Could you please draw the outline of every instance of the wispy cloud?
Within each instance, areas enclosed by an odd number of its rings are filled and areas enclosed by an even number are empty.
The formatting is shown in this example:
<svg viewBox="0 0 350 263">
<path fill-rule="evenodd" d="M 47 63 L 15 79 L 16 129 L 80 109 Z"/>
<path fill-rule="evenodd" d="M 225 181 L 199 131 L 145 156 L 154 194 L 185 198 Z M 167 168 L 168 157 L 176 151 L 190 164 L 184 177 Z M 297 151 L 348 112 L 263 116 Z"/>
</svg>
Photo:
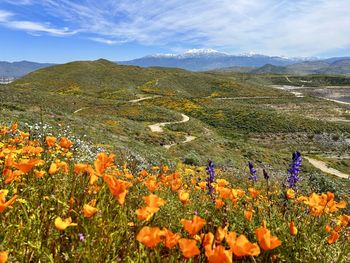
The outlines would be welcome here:
<svg viewBox="0 0 350 263">
<path fill-rule="evenodd" d="M 42 23 L 22 20 L 18 20 L 14 19 L 14 14 L 6 11 L 0 10 L 0 24 L 6 27 L 19 30 L 24 30 L 29 32 L 40 33 L 40 32 L 47 33 L 58 36 L 64 36 L 76 34 L 79 31 L 71 31 L 68 27 L 60 28 L 56 28 L 47 23 Z"/>
<path fill-rule="evenodd" d="M 146 45 L 154 45 L 168 47 L 172 46 L 178 49 L 190 47 L 210 47 L 222 49 L 229 52 L 241 52 L 252 51 L 270 54 L 303 55 L 317 55 L 335 49 L 350 47 L 350 36 L 347 31 L 350 26 L 350 6 L 348 0 L 283 0 L 223 0 L 219 1 L 207 0 L 170 0 L 164 1 L 142 0 L 121 0 L 117 1 L 111 0 L 98 1 L 90 0 L 71 1 L 67 0 L 37 0 L 34 5 L 40 5 L 48 17 L 54 17 L 69 27 L 74 28 L 91 40 L 111 45 L 127 42 L 136 42 Z M 18 29 L 35 28 L 40 31 L 58 35 L 66 35 L 74 32 L 67 29 L 58 29 L 50 25 L 26 21 L 9 21 L 6 17 L 7 25 Z M 22 4 L 29 4 L 31 0 L 21 0 Z"/>
</svg>

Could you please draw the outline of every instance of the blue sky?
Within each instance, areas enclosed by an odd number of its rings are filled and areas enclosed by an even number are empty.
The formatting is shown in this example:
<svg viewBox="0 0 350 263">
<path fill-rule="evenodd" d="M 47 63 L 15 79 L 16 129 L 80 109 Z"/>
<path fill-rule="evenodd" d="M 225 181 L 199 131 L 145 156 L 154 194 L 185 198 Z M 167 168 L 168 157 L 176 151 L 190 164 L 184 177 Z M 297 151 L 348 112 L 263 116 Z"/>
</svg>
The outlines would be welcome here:
<svg viewBox="0 0 350 263">
<path fill-rule="evenodd" d="M 25 60 L 60 63 L 75 60 L 86 60 L 102 58 L 113 60 L 126 60 L 156 53 L 180 53 L 191 48 L 211 48 L 233 54 L 247 53 L 251 52 L 269 55 L 330 57 L 331 56 L 350 56 L 350 0 L 181 0 L 45 0 L 0 0 L 0 60 L 12 61 Z"/>
</svg>

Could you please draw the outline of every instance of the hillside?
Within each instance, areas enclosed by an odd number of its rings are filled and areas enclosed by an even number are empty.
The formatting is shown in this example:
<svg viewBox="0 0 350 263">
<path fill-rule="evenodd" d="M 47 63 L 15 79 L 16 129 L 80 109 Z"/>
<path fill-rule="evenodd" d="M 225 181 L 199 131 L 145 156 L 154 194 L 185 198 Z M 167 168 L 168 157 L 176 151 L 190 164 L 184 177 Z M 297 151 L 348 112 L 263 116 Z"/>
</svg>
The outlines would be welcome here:
<svg viewBox="0 0 350 263">
<path fill-rule="evenodd" d="M 288 158 L 291 148 L 310 152 L 339 151 L 348 150 L 349 144 L 338 145 L 350 134 L 349 118 L 346 105 L 341 105 L 309 96 L 297 97 L 286 91 L 275 89 L 263 84 L 272 83 L 271 79 L 261 79 L 258 75 L 224 72 L 190 72 L 179 69 L 157 67 L 153 68 L 119 65 L 105 60 L 73 62 L 41 69 L 0 88 L 2 122 L 15 119 L 34 128 L 33 124 L 43 121 L 49 125 L 48 131 L 53 132 L 62 128 L 86 139 L 97 145 L 101 145 L 115 151 L 128 152 L 138 165 L 162 162 L 175 162 L 180 161 L 199 164 L 213 158 L 218 164 L 231 167 L 233 163 L 245 164 L 249 159 L 279 168 L 287 164 L 277 160 Z M 171 123 L 164 127 L 162 132 L 153 132 L 149 126 L 164 122 Z M 331 121 L 332 117 L 344 120 L 337 122 Z M 324 134 L 323 140 L 319 141 L 319 134 Z M 188 118 L 186 122 L 182 122 L 184 114 Z"/>
</svg>

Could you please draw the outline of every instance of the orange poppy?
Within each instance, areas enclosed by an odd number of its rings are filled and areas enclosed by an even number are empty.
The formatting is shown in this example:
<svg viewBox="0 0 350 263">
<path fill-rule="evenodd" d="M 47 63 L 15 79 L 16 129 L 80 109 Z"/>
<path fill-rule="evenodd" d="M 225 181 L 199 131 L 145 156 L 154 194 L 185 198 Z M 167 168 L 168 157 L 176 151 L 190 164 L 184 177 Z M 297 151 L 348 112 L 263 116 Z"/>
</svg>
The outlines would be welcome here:
<svg viewBox="0 0 350 263">
<path fill-rule="evenodd" d="M 34 166 L 40 162 L 40 160 L 38 159 L 21 159 L 19 163 L 15 163 L 14 166 L 25 174 L 30 172 Z"/>
<path fill-rule="evenodd" d="M 196 240 L 183 238 L 178 241 L 178 242 L 183 256 L 187 258 L 192 258 L 190 257 L 196 256 L 200 254 L 200 250 L 198 249 Z"/>
<path fill-rule="evenodd" d="M 225 247 L 221 245 L 218 246 L 212 250 L 211 251 L 207 256 L 208 260 L 209 263 L 231 263 L 232 261 L 232 252 L 229 250 L 225 250 Z"/>
<path fill-rule="evenodd" d="M 230 232 L 227 237 L 226 240 L 229 245 L 231 250 L 237 257 L 248 256 L 257 256 L 260 254 L 260 250 L 259 246 L 255 243 L 251 243 L 246 237 L 245 235 L 240 235 L 237 239 L 236 237 L 236 233 L 232 232 Z"/>
<path fill-rule="evenodd" d="M 220 225 L 217 229 L 215 236 L 216 240 L 220 242 L 226 238 L 228 231 L 228 225 L 226 225 L 223 229 Z"/>
<path fill-rule="evenodd" d="M 339 233 L 333 230 L 332 232 L 331 230 L 330 236 L 327 238 L 327 242 L 328 244 L 332 244 L 336 242 L 340 235 L 339 234 Z"/>
<path fill-rule="evenodd" d="M 149 179 L 144 182 L 144 185 L 150 190 L 148 191 L 154 192 L 159 187 L 160 183 L 156 181 L 157 180 L 153 177 L 149 177 Z"/>
<path fill-rule="evenodd" d="M 249 221 L 251 221 L 253 216 L 253 212 L 255 211 L 252 210 L 246 210 L 244 213 L 245 219 Z"/>
<path fill-rule="evenodd" d="M 215 208 L 218 209 L 222 208 L 224 204 L 224 201 L 223 200 L 219 198 L 220 199 L 216 199 L 215 202 Z"/>
<path fill-rule="evenodd" d="M 111 175 L 105 175 L 103 178 L 106 183 L 108 186 L 112 194 L 117 200 L 119 203 L 119 204 L 123 205 L 125 201 L 125 197 L 128 191 L 127 192 L 127 188 L 131 187 L 132 185 L 131 183 L 121 180 L 118 179 Z"/>
<path fill-rule="evenodd" d="M 179 190 L 182 185 L 182 179 L 180 178 L 179 178 L 172 180 L 171 185 L 172 192 L 173 190 L 174 192 Z"/>
<path fill-rule="evenodd" d="M 171 231 L 166 228 L 163 228 L 164 235 L 165 239 L 165 246 L 169 249 L 177 245 L 180 238 L 181 238 L 180 234 L 177 233 L 175 234 Z"/>
<path fill-rule="evenodd" d="M 94 205 L 96 202 L 96 200 L 94 200 L 89 203 L 91 204 L 85 204 L 83 207 L 83 213 L 85 217 L 89 218 L 93 216 L 98 210 L 97 209 Z"/>
<path fill-rule="evenodd" d="M 6 251 L 0 251 L 0 263 L 5 263 L 8 259 L 8 252 Z"/>
<path fill-rule="evenodd" d="M 289 225 L 290 234 L 293 236 L 296 236 L 298 231 L 298 230 L 293 221 L 291 221 Z"/>
<path fill-rule="evenodd" d="M 97 174 L 99 175 L 103 175 L 106 169 L 111 166 L 113 165 L 115 156 L 116 155 L 112 154 L 108 155 L 104 152 L 98 154 L 96 159 L 94 162 L 95 169 Z"/>
<path fill-rule="evenodd" d="M 208 254 L 209 256 L 212 250 L 214 240 L 214 236 L 213 233 L 209 232 L 205 234 L 201 234 L 202 245 L 205 249 L 205 253 L 208 258 Z"/>
<path fill-rule="evenodd" d="M 160 235 L 161 233 L 160 229 L 157 227 L 150 227 L 146 226 L 141 229 L 136 238 L 136 239 L 147 247 L 152 248 L 156 247 L 161 241 Z"/>
<path fill-rule="evenodd" d="M 42 178 L 46 173 L 46 171 L 42 170 L 38 171 L 40 170 L 34 170 L 34 173 L 37 178 Z"/>
<path fill-rule="evenodd" d="M 148 196 L 144 196 L 143 198 L 145 201 L 148 207 L 157 208 L 164 205 L 166 203 L 164 199 L 158 197 L 157 195 L 152 194 Z"/>
<path fill-rule="evenodd" d="M 196 235 L 203 227 L 206 223 L 206 220 L 205 220 L 200 217 L 195 215 L 192 220 L 188 220 L 182 219 L 181 222 L 184 227 L 185 230 L 191 235 Z"/>
<path fill-rule="evenodd" d="M 248 190 L 252 198 L 257 198 L 259 195 L 259 191 L 254 188 L 248 188 Z"/>
<path fill-rule="evenodd" d="M 225 199 L 231 199 L 232 197 L 232 190 L 228 188 L 222 187 L 218 187 L 218 191 L 220 194 L 220 198 Z"/>
<path fill-rule="evenodd" d="M 63 148 L 68 149 L 72 147 L 73 143 L 65 137 L 62 137 L 60 140 L 60 141 L 59 145 Z"/>
<path fill-rule="evenodd" d="M 159 211 L 159 208 L 157 207 L 149 207 L 147 206 L 136 210 L 135 212 L 137 216 L 138 220 L 143 220 L 147 221 L 151 219 L 154 214 L 155 213 Z"/>
<path fill-rule="evenodd" d="M 270 230 L 268 230 L 264 225 L 256 229 L 255 233 L 260 246 L 263 250 L 271 250 L 281 245 L 282 242 L 275 236 L 271 236 Z"/>
<path fill-rule="evenodd" d="M 56 218 L 54 223 L 56 228 L 61 231 L 65 230 L 68 227 L 73 226 L 77 226 L 77 224 L 76 223 L 72 223 L 72 221 L 71 217 L 68 218 L 63 220 L 61 217 L 58 217 Z"/>
<path fill-rule="evenodd" d="M 2 213 L 5 209 L 13 204 L 17 198 L 17 196 L 16 195 L 12 197 L 9 201 L 6 202 L 6 197 L 8 193 L 8 190 L 6 190 L 2 189 L 1 191 L 0 189 L 0 213 Z"/>
<path fill-rule="evenodd" d="M 45 138 L 46 143 L 49 148 L 55 146 L 56 140 L 58 140 L 54 137 L 50 136 L 46 136 L 46 140 Z"/>
</svg>

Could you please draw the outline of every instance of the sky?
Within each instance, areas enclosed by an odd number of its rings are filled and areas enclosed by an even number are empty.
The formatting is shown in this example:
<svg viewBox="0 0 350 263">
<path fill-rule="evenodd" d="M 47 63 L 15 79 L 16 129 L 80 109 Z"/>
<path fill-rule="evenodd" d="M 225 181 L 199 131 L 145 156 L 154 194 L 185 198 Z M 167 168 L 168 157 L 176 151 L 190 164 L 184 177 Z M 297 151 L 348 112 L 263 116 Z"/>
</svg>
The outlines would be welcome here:
<svg viewBox="0 0 350 263">
<path fill-rule="evenodd" d="M 192 48 L 210 48 L 231 54 L 253 53 L 294 57 L 321 57 L 350 56 L 350 0 L 189 0 L 47 0 L 0 0 L 0 61 L 14 61 L 27 60 L 31 61 L 61 63 L 76 60 L 89 60 L 104 58 L 115 61 L 122 61 L 157 53 L 181 53 Z"/>
</svg>

